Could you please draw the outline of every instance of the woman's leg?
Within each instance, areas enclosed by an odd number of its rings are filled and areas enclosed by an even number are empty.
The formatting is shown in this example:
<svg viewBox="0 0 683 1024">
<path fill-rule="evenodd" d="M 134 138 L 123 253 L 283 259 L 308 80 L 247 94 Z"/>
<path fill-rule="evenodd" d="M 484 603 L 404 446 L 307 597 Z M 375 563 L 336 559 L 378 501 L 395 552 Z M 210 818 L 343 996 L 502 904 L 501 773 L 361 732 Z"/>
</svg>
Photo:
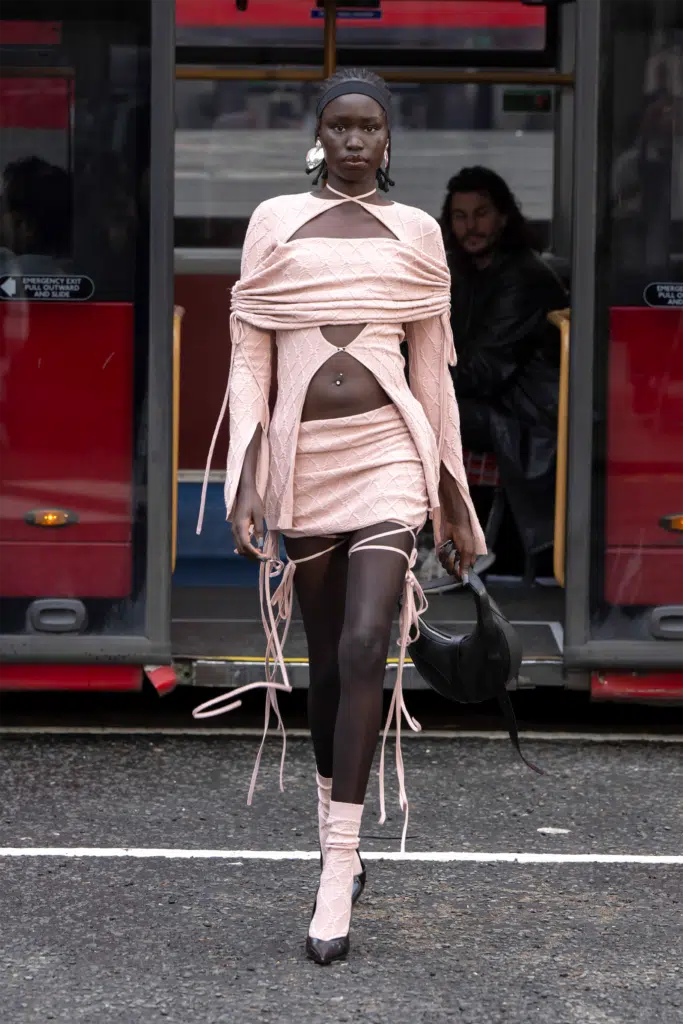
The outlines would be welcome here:
<svg viewBox="0 0 683 1024">
<path fill-rule="evenodd" d="M 340 691 L 338 651 L 344 619 L 348 564 L 348 546 L 345 544 L 324 555 L 297 565 L 294 580 L 296 594 L 302 614 L 307 641 L 309 665 L 308 714 L 317 768 L 320 776 L 331 780 L 333 769 L 333 745 Z M 334 541 L 327 538 L 284 538 L 288 556 L 296 561 L 328 548 Z"/>
<path fill-rule="evenodd" d="M 349 556 L 344 622 L 339 644 L 340 695 L 334 737 L 333 778 L 329 817 L 326 856 L 307 943 L 308 955 L 322 964 L 345 955 L 349 946 L 348 936 L 352 903 L 353 877 L 364 798 L 382 718 L 384 674 L 392 624 L 407 569 L 406 560 L 399 552 L 362 549 Z M 414 542 L 411 533 L 404 532 L 374 541 L 380 547 L 395 547 L 409 554 Z M 358 531 L 350 539 L 350 545 L 396 528 L 396 524 L 384 523 Z"/>
<path fill-rule="evenodd" d="M 366 550 L 362 548 L 349 557 L 349 563 L 344 624 L 339 644 L 340 696 L 334 739 L 333 782 L 332 801 L 355 804 L 363 804 L 382 719 L 384 675 L 392 625 L 407 570 L 406 558 L 394 551 Z M 414 543 L 413 536 L 407 531 L 373 541 L 384 548 L 398 548 L 410 555 Z M 350 546 L 361 540 L 398 528 L 389 522 L 359 530 L 350 540 Z"/>
</svg>

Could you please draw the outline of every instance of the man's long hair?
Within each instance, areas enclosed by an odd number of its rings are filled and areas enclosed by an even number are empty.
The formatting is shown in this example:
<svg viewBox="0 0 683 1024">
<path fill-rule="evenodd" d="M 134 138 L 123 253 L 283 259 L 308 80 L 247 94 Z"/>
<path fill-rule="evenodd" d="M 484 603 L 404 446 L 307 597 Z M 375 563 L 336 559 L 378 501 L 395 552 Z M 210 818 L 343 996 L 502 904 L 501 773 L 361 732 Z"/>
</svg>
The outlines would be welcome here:
<svg viewBox="0 0 683 1024">
<path fill-rule="evenodd" d="M 462 260 L 466 255 L 457 241 L 451 226 L 451 203 L 453 195 L 457 193 L 480 193 L 488 196 L 500 214 L 507 216 L 507 221 L 496 247 L 505 251 L 517 251 L 527 249 L 537 249 L 538 245 L 533 230 L 524 216 L 516 199 L 504 179 L 492 170 L 481 166 L 466 167 L 449 180 L 440 220 L 446 250 L 450 257 Z"/>
</svg>

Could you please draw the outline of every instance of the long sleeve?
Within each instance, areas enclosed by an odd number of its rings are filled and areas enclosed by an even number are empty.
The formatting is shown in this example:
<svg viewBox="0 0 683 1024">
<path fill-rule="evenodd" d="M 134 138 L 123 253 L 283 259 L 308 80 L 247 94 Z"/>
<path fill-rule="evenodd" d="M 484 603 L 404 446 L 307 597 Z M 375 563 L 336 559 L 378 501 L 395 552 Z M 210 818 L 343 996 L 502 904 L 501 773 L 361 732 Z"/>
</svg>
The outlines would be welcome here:
<svg viewBox="0 0 683 1024">
<path fill-rule="evenodd" d="M 258 426 L 262 426 L 262 437 L 257 466 L 256 482 L 259 495 L 264 496 L 268 473 L 268 452 L 269 400 L 272 366 L 272 332 L 255 327 L 233 314 L 230 319 L 231 361 L 227 387 L 209 451 L 202 495 L 197 531 L 201 532 L 207 487 L 213 453 L 226 410 L 229 410 L 229 442 L 224 493 L 228 521 L 232 518 L 236 494 L 247 449 Z M 254 211 L 245 236 L 241 265 L 241 278 L 245 278 L 255 271 L 272 247 L 273 235 L 267 204 L 263 204 Z"/>
<path fill-rule="evenodd" d="M 440 463 L 454 479 L 467 506 L 478 553 L 486 553 L 486 542 L 470 497 L 462 451 L 459 414 L 449 367 L 456 364 L 456 356 L 448 313 L 423 320 L 406 323 L 405 328 L 407 345 L 411 391 L 420 403 L 433 430 L 438 446 Z M 433 232 L 425 236 L 424 245 L 429 254 L 446 262 L 441 232 Z"/>
<path fill-rule="evenodd" d="M 456 361 L 448 315 L 444 315 L 406 324 L 406 339 L 408 344 L 411 391 L 420 403 L 434 432 L 439 451 L 440 463 L 455 480 L 459 491 L 468 509 L 471 527 L 475 538 L 477 554 L 484 554 L 487 550 L 485 539 L 470 497 L 466 473 L 463 461 L 459 414 L 449 368 Z M 437 523 L 435 529 L 438 535 Z"/>
</svg>

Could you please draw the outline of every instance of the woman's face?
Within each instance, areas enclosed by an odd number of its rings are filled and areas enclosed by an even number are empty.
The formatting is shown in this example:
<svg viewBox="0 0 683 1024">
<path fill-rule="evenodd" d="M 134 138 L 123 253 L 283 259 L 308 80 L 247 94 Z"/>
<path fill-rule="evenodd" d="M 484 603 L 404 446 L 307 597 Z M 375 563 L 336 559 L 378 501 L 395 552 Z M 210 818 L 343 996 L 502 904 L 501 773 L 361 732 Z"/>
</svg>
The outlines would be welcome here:
<svg viewBox="0 0 683 1024">
<path fill-rule="evenodd" d="M 386 115 L 380 105 L 370 97 L 360 94 L 348 94 L 336 98 L 325 107 L 322 114 L 318 134 L 324 149 L 328 171 L 338 179 L 356 183 L 366 177 L 373 178 L 380 167 L 389 137 Z"/>
</svg>

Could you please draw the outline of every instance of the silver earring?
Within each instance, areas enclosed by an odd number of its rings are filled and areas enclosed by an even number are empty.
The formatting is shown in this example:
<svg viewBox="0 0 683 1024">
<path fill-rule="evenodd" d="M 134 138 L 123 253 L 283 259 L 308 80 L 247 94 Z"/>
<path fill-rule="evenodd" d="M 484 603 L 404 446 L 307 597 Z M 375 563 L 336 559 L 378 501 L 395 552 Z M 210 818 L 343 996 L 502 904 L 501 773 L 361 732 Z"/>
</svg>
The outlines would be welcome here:
<svg viewBox="0 0 683 1024">
<path fill-rule="evenodd" d="M 382 160 L 381 166 L 382 170 L 386 172 L 389 165 L 389 144 L 387 143 Z"/>
<path fill-rule="evenodd" d="M 311 173 L 317 169 L 325 159 L 325 152 L 319 139 L 317 139 L 314 147 L 308 150 L 305 159 L 305 167 L 307 173 Z"/>
</svg>

